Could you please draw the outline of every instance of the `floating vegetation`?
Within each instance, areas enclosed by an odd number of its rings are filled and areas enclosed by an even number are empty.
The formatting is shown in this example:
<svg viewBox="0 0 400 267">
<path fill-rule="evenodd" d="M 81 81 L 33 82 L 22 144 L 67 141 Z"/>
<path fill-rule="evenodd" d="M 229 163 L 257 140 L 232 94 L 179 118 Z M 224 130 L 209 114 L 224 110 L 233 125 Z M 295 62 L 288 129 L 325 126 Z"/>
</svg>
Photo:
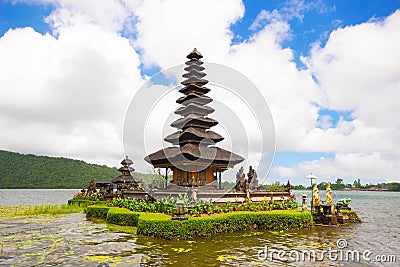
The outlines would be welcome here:
<svg viewBox="0 0 400 267">
<path fill-rule="evenodd" d="M 262 232 L 258 232 L 254 231 L 256 232 L 245 233 L 241 236 L 244 237 L 246 237 L 257 236 L 265 234 Z"/>
<path fill-rule="evenodd" d="M 110 230 L 120 232 L 131 234 L 135 235 L 137 231 L 137 227 L 129 226 L 123 226 L 112 224 L 107 223 L 107 226 Z"/>
<path fill-rule="evenodd" d="M 224 261 L 228 259 L 235 259 L 238 257 L 234 255 L 221 255 L 217 257 L 217 261 Z"/>
<path fill-rule="evenodd" d="M 8 218 L 19 216 L 25 216 L 48 215 L 62 215 L 74 213 L 83 213 L 83 208 L 76 205 L 69 205 L 64 204 L 60 205 L 28 205 L 6 206 L 0 206 L 0 220 L 4 220 Z"/>
<path fill-rule="evenodd" d="M 172 250 L 179 253 L 184 253 L 182 252 L 186 253 L 192 251 L 192 248 L 186 248 L 188 249 L 182 248 L 172 248 Z"/>
</svg>

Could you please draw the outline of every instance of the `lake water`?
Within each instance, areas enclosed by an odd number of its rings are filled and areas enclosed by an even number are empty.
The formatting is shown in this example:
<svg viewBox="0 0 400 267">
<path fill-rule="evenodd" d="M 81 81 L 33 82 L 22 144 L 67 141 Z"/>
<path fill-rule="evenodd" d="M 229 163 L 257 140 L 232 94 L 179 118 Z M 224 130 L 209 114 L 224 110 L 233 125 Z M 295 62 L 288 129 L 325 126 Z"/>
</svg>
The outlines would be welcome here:
<svg viewBox="0 0 400 267">
<path fill-rule="evenodd" d="M 0 189 L 0 205 L 6 206 L 26 204 L 32 205 L 47 204 L 66 204 L 68 200 L 72 198 L 74 194 L 80 191 L 82 189 Z"/>
<path fill-rule="evenodd" d="M 309 230 L 283 232 L 269 231 L 248 231 L 226 234 L 211 238 L 181 241 L 169 241 L 123 233 L 114 227 L 101 223 L 94 223 L 86 220 L 84 214 L 75 214 L 53 217 L 46 216 L 26 217 L 0 222 L 0 266 L 99 266 L 103 262 L 107 264 L 102 266 L 323 266 L 399 266 L 400 256 L 400 192 L 355 192 L 333 191 L 334 201 L 347 196 L 352 199 L 351 208 L 357 212 L 363 223 L 342 227 L 319 227 Z M 0 192 L 0 205 L 64 203 L 78 190 L 2 190 Z M 300 202 L 302 191 L 294 191 Z M 321 199 L 325 198 L 322 190 Z M 315 257 L 307 258 L 314 253 Z"/>
</svg>

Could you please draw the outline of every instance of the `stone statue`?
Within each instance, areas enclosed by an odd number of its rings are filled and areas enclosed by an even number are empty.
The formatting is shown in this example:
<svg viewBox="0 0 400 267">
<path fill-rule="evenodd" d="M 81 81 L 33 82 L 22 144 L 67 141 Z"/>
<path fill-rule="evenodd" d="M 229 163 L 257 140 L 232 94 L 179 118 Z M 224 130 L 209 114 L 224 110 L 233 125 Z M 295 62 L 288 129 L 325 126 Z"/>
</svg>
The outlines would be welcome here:
<svg viewBox="0 0 400 267">
<path fill-rule="evenodd" d="M 191 198 L 192 202 L 196 202 L 197 200 L 197 189 L 193 188 L 192 187 L 191 194 Z"/>
<path fill-rule="evenodd" d="M 337 201 L 336 206 L 338 211 L 342 209 L 346 209 L 351 210 L 351 208 L 349 206 L 350 202 L 351 204 L 351 199 L 347 197 L 344 199 L 339 199 L 341 200 Z"/>
<path fill-rule="evenodd" d="M 243 165 L 239 170 L 236 175 L 236 180 L 235 189 L 238 191 L 240 191 L 240 181 L 243 175 L 244 172 Z"/>
<path fill-rule="evenodd" d="M 249 171 L 247 175 L 248 176 L 249 188 L 252 190 L 258 189 L 258 183 L 257 174 L 255 170 L 254 170 L 251 165 L 249 168 Z"/>
<path fill-rule="evenodd" d="M 320 197 L 318 188 L 316 183 L 314 183 L 313 188 L 313 194 L 312 199 L 314 208 L 315 207 L 319 207 L 320 205 Z"/>
<path fill-rule="evenodd" d="M 304 192 L 302 195 L 302 210 L 306 210 L 308 209 L 307 206 L 306 201 L 307 203 L 307 196 Z"/>
<path fill-rule="evenodd" d="M 88 189 L 86 193 L 86 195 L 91 196 L 95 193 L 97 192 L 96 189 L 96 184 L 94 179 L 92 178 L 88 187 Z"/>
<path fill-rule="evenodd" d="M 289 179 L 287 183 L 284 187 L 291 195 L 292 193 L 292 189 L 293 191 L 294 186 L 291 185 Z"/>
<path fill-rule="evenodd" d="M 255 179 L 256 177 L 257 176 L 255 171 L 252 167 L 251 165 L 249 168 L 249 171 L 247 175 L 249 183 L 251 183 L 255 175 Z"/>
<path fill-rule="evenodd" d="M 333 205 L 332 198 L 332 193 L 331 184 L 332 183 L 328 182 L 326 188 L 326 205 L 328 205 L 332 206 Z"/>
<path fill-rule="evenodd" d="M 243 167 L 242 166 L 236 175 L 236 182 L 235 189 L 238 191 L 242 191 L 244 192 L 246 188 L 246 181 Z"/>
<path fill-rule="evenodd" d="M 149 186 L 149 188 L 153 191 L 155 191 L 159 189 L 159 186 L 156 182 L 154 178 L 152 182 Z"/>
</svg>

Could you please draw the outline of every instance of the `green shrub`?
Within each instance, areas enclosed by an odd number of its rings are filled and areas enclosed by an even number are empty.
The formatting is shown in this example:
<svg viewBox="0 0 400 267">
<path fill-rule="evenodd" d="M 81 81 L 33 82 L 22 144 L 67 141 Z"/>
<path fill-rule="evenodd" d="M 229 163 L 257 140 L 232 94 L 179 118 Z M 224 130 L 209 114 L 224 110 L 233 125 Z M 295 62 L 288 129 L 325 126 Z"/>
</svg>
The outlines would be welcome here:
<svg viewBox="0 0 400 267">
<path fill-rule="evenodd" d="M 262 229 L 282 230 L 308 228 L 312 226 L 313 222 L 311 212 L 284 211 L 246 212 L 238 212 L 221 214 L 205 217 L 191 217 L 185 221 L 179 221 L 157 218 L 150 219 L 140 216 L 137 227 L 137 233 L 139 234 L 168 239 L 182 239 L 202 237 L 209 237 L 214 235 L 228 232 L 232 232 L 249 229 L 254 227 Z"/>
<path fill-rule="evenodd" d="M 120 208 L 114 207 L 109 209 L 107 214 L 106 221 L 109 223 L 115 224 L 123 226 L 136 226 L 138 222 L 138 219 L 140 214 L 136 213 L 124 208 Z"/>
<path fill-rule="evenodd" d="M 202 214 L 207 214 L 209 215 L 219 213 L 226 213 L 232 210 L 239 211 L 265 211 L 277 209 L 282 210 L 294 209 L 298 207 L 298 203 L 292 198 L 280 201 L 270 201 L 266 199 L 262 202 L 254 202 L 246 201 L 234 206 L 229 202 L 225 203 L 225 207 L 219 206 L 211 201 L 197 200 L 196 203 L 190 203 L 190 201 L 183 196 L 177 198 L 169 197 L 162 198 L 156 202 L 150 202 L 142 200 L 123 198 L 118 197 L 113 199 L 110 205 L 114 207 L 126 208 L 132 211 L 139 212 L 165 213 L 172 214 L 177 199 L 181 199 L 185 202 L 187 209 L 187 214 L 194 216 L 199 216 Z"/>
<path fill-rule="evenodd" d="M 93 206 L 88 206 L 85 208 L 86 218 L 99 218 L 106 219 L 108 211 L 109 211 L 110 207 L 103 205 L 91 205 Z"/>
</svg>

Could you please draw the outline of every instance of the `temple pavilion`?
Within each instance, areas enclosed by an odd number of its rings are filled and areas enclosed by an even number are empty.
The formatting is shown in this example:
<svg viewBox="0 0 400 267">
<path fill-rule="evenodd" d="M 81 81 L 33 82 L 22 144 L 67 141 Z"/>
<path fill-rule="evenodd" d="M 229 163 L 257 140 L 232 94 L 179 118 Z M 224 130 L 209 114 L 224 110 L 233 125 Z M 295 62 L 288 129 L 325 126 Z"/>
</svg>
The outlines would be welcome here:
<svg viewBox="0 0 400 267">
<path fill-rule="evenodd" d="M 195 48 L 192 52 L 187 55 L 188 60 L 184 69 L 187 72 L 182 75 L 184 79 L 181 83 L 184 87 L 178 91 L 184 95 L 175 101 L 181 105 L 174 113 L 181 116 L 170 125 L 179 130 L 165 137 L 164 140 L 174 145 L 148 155 L 144 159 L 156 168 L 164 168 L 173 170 L 173 178 L 172 183 L 181 186 L 201 186 L 206 185 L 218 180 L 221 184 L 221 176 L 222 172 L 243 161 L 244 158 L 234 153 L 218 147 L 214 145 L 224 139 L 221 135 L 209 129 L 219 123 L 215 120 L 207 116 L 215 111 L 212 107 L 206 105 L 214 100 L 205 94 L 211 90 L 204 86 L 209 82 L 203 77 L 205 76 L 201 53 Z"/>
<path fill-rule="evenodd" d="M 121 161 L 121 163 L 122 167 L 121 167 L 117 170 L 121 172 L 121 175 L 117 177 L 112 180 L 112 184 L 118 184 L 118 189 L 138 188 L 138 183 L 131 174 L 135 169 L 131 166 L 134 162 L 126 156 L 126 158 Z"/>
</svg>

